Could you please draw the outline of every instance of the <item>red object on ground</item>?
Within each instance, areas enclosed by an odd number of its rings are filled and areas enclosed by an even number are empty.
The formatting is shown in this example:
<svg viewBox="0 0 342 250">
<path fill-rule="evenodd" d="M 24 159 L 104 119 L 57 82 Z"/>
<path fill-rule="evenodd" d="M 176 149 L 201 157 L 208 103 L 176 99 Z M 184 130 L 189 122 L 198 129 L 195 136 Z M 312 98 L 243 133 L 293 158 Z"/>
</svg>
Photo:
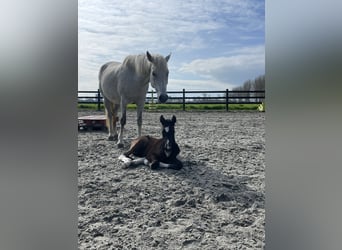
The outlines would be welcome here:
<svg viewBox="0 0 342 250">
<path fill-rule="evenodd" d="M 78 117 L 78 130 L 84 131 L 95 130 L 106 130 L 106 119 L 105 115 L 91 115 L 89 116 L 84 116 Z"/>
</svg>

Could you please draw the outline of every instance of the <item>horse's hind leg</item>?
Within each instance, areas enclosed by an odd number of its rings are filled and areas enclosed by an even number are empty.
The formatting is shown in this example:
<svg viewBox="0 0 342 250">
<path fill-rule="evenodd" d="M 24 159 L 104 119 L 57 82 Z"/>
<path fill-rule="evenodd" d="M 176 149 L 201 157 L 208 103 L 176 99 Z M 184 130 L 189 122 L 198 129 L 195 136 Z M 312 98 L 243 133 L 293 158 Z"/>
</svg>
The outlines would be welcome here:
<svg viewBox="0 0 342 250">
<path fill-rule="evenodd" d="M 118 118 L 118 112 L 120 105 L 118 104 L 114 104 L 113 107 L 113 117 L 112 115 L 113 123 L 114 139 L 115 140 L 119 139 L 118 138 L 117 126 Z"/>
<path fill-rule="evenodd" d="M 132 155 L 139 157 L 144 157 L 145 155 L 144 151 L 147 146 L 148 142 L 148 141 L 147 137 L 140 137 L 136 139 L 134 139 L 131 143 L 131 145 L 128 151 L 123 154 L 127 157 L 131 157 L 129 156 Z"/>
<path fill-rule="evenodd" d="M 106 122 L 108 130 L 108 140 L 113 141 L 113 140 L 117 140 L 118 134 L 117 136 L 116 124 L 117 108 L 106 98 L 104 98 L 104 103 L 106 114 Z"/>
<path fill-rule="evenodd" d="M 120 126 L 120 131 L 118 140 L 117 144 L 118 148 L 122 148 L 124 147 L 123 140 L 123 135 L 124 127 L 126 123 L 126 106 L 127 104 L 122 97 L 121 102 L 121 113 Z"/>
</svg>

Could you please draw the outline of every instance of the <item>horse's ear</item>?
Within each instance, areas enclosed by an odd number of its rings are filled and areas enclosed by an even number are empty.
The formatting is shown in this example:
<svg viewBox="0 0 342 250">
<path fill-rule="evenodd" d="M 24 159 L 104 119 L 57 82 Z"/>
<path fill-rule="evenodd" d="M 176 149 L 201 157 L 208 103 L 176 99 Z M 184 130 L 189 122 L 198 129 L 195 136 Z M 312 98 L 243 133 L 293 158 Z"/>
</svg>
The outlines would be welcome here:
<svg viewBox="0 0 342 250">
<path fill-rule="evenodd" d="M 163 125 L 165 121 L 165 119 L 162 114 L 160 117 L 160 121 Z"/>
<path fill-rule="evenodd" d="M 166 62 L 168 62 L 171 56 L 171 52 L 169 55 L 165 57 Z"/>
<path fill-rule="evenodd" d="M 153 63 L 153 58 L 151 54 L 147 51 L 146 50 L 146 55 L 148 60 L 152 63 Z"/>
<path fill-rule="evenodd" d="M 174 114 L 172 117 L 172 122 L 175 123 L 176 123 L 176 116 Z"/>
</svg>

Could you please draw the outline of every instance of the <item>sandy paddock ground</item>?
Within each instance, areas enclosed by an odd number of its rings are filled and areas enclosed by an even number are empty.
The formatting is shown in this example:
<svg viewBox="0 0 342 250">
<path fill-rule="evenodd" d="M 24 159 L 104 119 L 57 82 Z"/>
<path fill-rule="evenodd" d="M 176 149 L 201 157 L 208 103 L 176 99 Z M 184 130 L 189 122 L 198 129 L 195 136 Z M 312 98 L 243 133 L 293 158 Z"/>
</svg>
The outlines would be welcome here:
<svg viewBox="0 0 342 250">
<path fill-rule="evenodd" d="M 124 149 L 118 149 L 114 141 L 107 141 L 107 134 L 103 132 L 78 132 L 78 200 L 79 218 L 78 229 L 79 249 L 250 249 L 263 249 L 265 241 L 265 114 L 257 112 L 156 112 L 144 112 L 142 133 L 157 137 L 161 136 L 161 127 L 158 119 L 162 113 L 168 119 L 174 114 L 177 118 L 176 129 L 176 139 L 181 149 L 181 154 L 185 167 L 180 170 L 151 170 L 145 166 L 125 169 L 117 158 L 123 151 L 128 149 L 130 142 L 137 135 L 136 113 L 130 110 L 127 117 Z M 91 114 L 103 114 L 104 112 L 79 112 L 79 116 Z"/>
</svg>

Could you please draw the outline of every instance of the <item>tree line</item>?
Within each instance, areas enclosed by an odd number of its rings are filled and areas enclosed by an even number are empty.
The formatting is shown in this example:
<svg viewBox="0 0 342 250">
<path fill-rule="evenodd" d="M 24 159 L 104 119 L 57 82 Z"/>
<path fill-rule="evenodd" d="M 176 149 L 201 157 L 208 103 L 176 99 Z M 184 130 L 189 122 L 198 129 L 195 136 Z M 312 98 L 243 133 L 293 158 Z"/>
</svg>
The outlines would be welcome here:
<svg viewBox="0 0 342 250">
<path fill-rule="evenodd" d="M 243 83 L 243 85 L 236 87 L 231 90 L 236 91 L 265 91 L 265 75 L 262 75 L 257 77 L 253 80 L 248 80 Z M 251 94 L 247 94 L 250 97 L 256 97 L 252 99 L 248 99 L 251 101 L 262 102 L 263 100 L 264 99 L 260 98 L 257 97 L 261 96 L 256 93 L 249 93 Z M 246 96 L 246 94 L 247 93 L 234 93 L 232 97 L 242 97 Z M 239 99 L 243 101 L 245 100 L 243 99 Z M 238 101 L 236 98 L 235 101 Z M 234 101 L 234 100 L 235 99 L 231 100 Z"/>
<path fill-rule="evenodd" d="M 232 89 L 234 91 L 264 91 L 265 89 L 265 75 L 260 75 L 262 76 L 259 76 L 253 80 L 248 80 L 244 82 L 242 86 L 239 86 Z"/>
</svg>

